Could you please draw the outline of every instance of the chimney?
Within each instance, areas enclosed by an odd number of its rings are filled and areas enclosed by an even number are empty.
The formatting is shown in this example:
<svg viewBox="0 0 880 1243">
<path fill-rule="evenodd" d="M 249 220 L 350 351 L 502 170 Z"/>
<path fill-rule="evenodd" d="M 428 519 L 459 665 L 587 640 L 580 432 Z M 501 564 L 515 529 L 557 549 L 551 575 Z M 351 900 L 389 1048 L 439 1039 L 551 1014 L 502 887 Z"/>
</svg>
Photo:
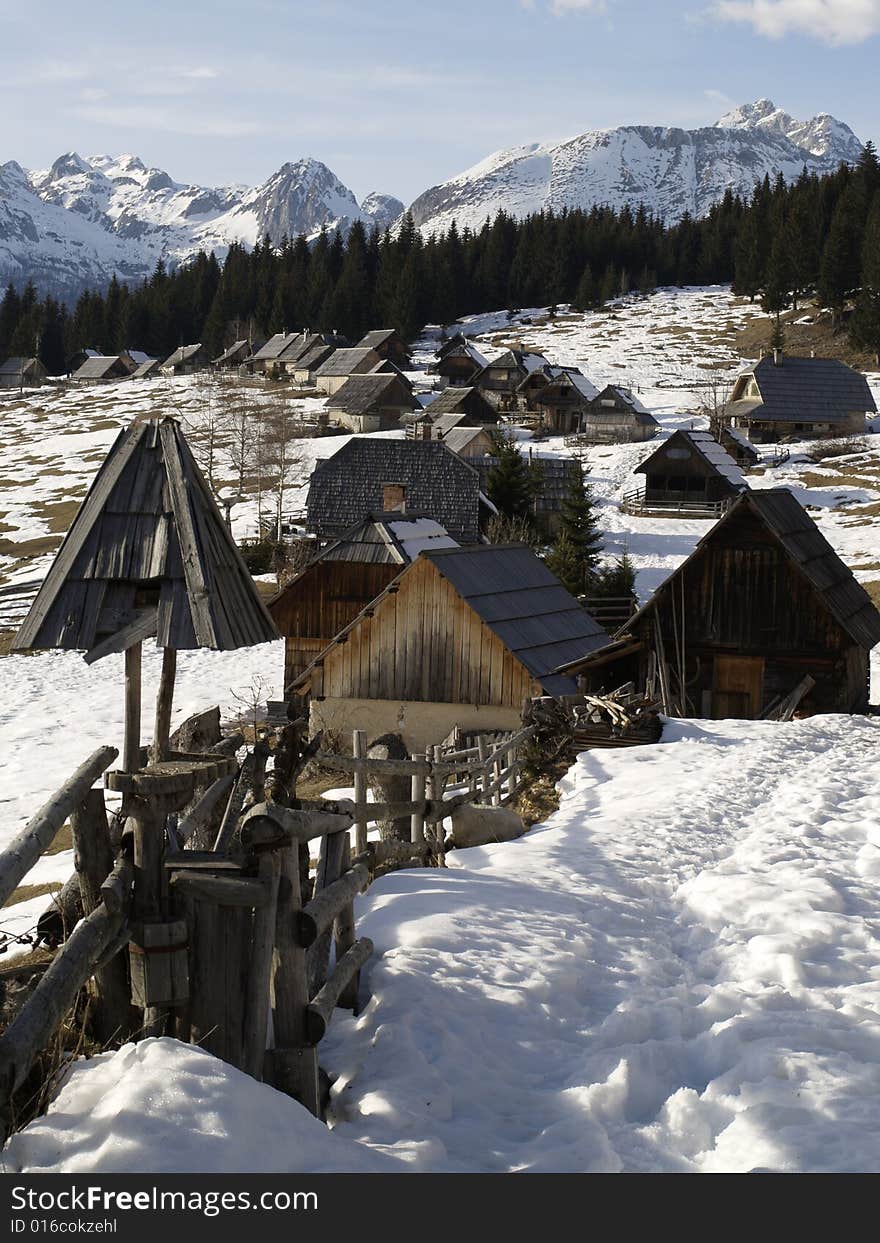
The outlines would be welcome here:
<svg viewBox="0 0 880 1243">
<path fill-rule="evenodd" d="M 783 353 L 781 349 L 774 347 L 773 352 L 773 358 L 774 366 L 781 367 L 783 362 Z"/>
<path fill-rule="evenodd" d="M 811 347 L 810 354 L 810 358 L 813 359 L 816 357 L 815 349 Z"/>
</svg>

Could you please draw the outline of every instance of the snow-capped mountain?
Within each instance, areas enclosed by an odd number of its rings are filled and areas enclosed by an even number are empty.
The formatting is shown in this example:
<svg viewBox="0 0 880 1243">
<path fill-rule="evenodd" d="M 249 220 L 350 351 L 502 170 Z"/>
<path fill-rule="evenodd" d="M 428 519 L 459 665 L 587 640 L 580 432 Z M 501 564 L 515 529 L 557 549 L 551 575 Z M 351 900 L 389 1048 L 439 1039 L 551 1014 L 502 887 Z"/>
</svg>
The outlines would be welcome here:
<svg viewBox="0 0 880 1243">
<path fill-rule="evenodd" d="M 732 111 L 713 126 L 693 130 L 640 126 L 590 131 L 556 144 L 535 144 L 499 151 L 452 179 L 423 193 L 411 206 L 415 221 L 425 232 L 446 229 L 454 218 L 459 227 L 478 227 L 501 208 L 518 218 L 545 209 L 589 207 L 600 204 L 636 209 L 642 203 L 671 223 L 687 212 L 700 217 L 729 189 L 746 195 L 765 174 L 794 179 L 804 167 L 822 174 L 857 158 L 862 145 L 849 127 L 825 113 L 799 122 L 765 99 Z"/>
<path fill-rule="evenodd" d="M 286 236 L 316 235 L 322 227 L 348 229 L 355 220 L 384 229 L 400 215 L 404 205 L 392 197 L 372 192 L 360 206 L 354 194 L 321 162 L 309 158 L 285 164 L 257 188 L 235 185 L 214 188 L 175 182 L 164 170 L 148 167 L 135 155 L 85 157 L 72 151 L 58 158 L 48 169 L 27 173 L 14 163 L 0 167 L 0 282 L 34 280 L 41 290 L 70 298 L 87 285 L 104 285 L 113 274 L 129 280 L 149 275 L 160 258 L 173 267 L 203 249 L 223 258 L 233 241 L 250 247 L 267 234 L 276 243 Z"/>
</svg>

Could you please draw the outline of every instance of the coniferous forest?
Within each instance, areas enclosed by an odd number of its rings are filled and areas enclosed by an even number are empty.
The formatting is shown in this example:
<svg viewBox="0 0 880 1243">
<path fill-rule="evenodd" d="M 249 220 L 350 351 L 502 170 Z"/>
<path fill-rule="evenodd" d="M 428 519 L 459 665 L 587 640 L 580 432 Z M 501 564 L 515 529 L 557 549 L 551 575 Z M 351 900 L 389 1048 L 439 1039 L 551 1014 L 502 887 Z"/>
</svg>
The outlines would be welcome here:
<svg viewBox="0 0 880 1243">
<path fill-rule="evenodd" d="M 0 304 L 0 357 L 39 355 L 51 374 L 61 374 L 74 351 L 90 347 L 109 355 L 133 347 L 163 358 L 181 344 L 202 341 L 214 355 L 236 338 L 262 339 L 280 330 L 334 331 L 354 341 L 372 327 L 396 327 L 409 339 L 426 323 L 448 324 L 460 316 L 498 309 L 571 303 L 580 311 L 597 307 L 621 293 L 663 286 L 732 282 L 737 293 L 759 299 L 768 314 L 777 314 L 813 294 L 839 324 L 848 309 L 847 331 L 854 345 L 880 355 L 880 163 L 872 143 L 866 144 L 859 163 L 821 178 L 804 172 L 794 184 L 763 179 L 747 202 L 729 192 L 702 220 L 686 216 L 670 228 L 644 210 L 601 208 L 537 214 L 519 222 L 502 212 L 478 231 L 451 229 L 424 240 L 408 215 L 395 233 L 368 233 L 356 222 L 346 237 L 324 231 L 316 240 L 285 239 L 279 247 L 265 239 L 250 251 L 234 244 L 223 264 L 204 252 L 172 272 L 160 263 L 149 280 L 131 288 L 113 279 L 104 291 L 84 291 L 73 308 L 10 284 Z"/>
</svg>

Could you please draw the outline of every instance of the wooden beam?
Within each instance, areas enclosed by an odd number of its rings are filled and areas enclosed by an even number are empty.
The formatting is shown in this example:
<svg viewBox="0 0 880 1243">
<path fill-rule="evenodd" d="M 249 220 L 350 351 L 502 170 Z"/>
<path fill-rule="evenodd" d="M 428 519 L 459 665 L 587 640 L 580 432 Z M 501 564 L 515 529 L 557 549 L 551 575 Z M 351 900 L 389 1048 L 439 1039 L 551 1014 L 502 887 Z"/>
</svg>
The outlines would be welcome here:
<svg viewBox="0 0 880 1243">
<path fill-rule="evenodd" d="M 139 645 L 143 640 L 156 635 L 158 627 L 158 612 L 156 608 L 141 610 L 137 618 L 84 653 L 84 659 L 87 664 L 92 664 L 108 655 L 129 650 L 135 645 Z"/>
</svg>

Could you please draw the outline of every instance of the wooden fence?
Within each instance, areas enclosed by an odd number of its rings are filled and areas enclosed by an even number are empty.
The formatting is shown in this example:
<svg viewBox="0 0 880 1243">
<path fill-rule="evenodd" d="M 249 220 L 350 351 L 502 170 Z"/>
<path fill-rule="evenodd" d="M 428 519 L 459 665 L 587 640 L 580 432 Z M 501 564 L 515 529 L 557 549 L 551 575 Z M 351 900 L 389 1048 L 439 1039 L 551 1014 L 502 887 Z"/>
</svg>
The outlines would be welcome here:
<svg viewBox="0 0 880 1243">
<path fill-rule="evenodd" d="M 398 866 L 443 864 L 442 821 L 466 801 L 500 805 L 514 798 L 522 785 L 522 749 L 536 728 L 456 750 L 438 747 L 404 761 L 367 758 L 365 733 L 355 731 L 352 757 L 317 752 L 301 742 L 299 721 L 280 731 L 273 770 L 267 779 L 268 744 L 258 742 L 239 767 L 234 758 L 244 739 L 236 733 L 199 755 L 171 751 L 163 763 L 132 773 L 108 771 L 119 752 L 104 746 L 87 759 L 0 855 L 0 906 L 12 895 L 69 818 L 74 846 L 75 884 L 64 887 L 78 899 L 59 918 L 61 945 L 49 963 L 27 970 L 42 977 L 0 1037 L 0 1107 L 4 1138 L 15 1125 L 15 1102 L 84 988 L 89 988 L 89 1029 L 103 1048 L 140 1036 L 170 1034 L 203 1047 L 258 1079 L 266 1079 L 321 1116 L 317 1049 L 337 1006 L 357 1008 L 359 972 L 372 953 L 372 942 L 355 934 L 354 901 L 375 876 Z M 307 758 L 353 774 L 354 800 L 297 802 L 294 780 Z M 369 787 L 390 777 L 409 779 L 411 798 L 401 802 L 368 802 Z M 409 818 L 409 839 L 369 840 L 369 826 Z M 103 773 L 105 786 L 123 794 L 122 811 L 109 819 L 103 789 L 92 788 Z M 309 843 L 321 843 L 313 877 Z"/>
<path fill-rule="evenodd" d="M 665 500 L 646 499 L 644 490 L 635 489 L 624 494 L 621 500 L 620 507 L 623 512 L 636 516 L 659 516 L 675 518 L 702 519 L 718 519 L 725 514 L 732 503 L 732 499 L 717 501 L 675 499 Z"/>
</svg>

